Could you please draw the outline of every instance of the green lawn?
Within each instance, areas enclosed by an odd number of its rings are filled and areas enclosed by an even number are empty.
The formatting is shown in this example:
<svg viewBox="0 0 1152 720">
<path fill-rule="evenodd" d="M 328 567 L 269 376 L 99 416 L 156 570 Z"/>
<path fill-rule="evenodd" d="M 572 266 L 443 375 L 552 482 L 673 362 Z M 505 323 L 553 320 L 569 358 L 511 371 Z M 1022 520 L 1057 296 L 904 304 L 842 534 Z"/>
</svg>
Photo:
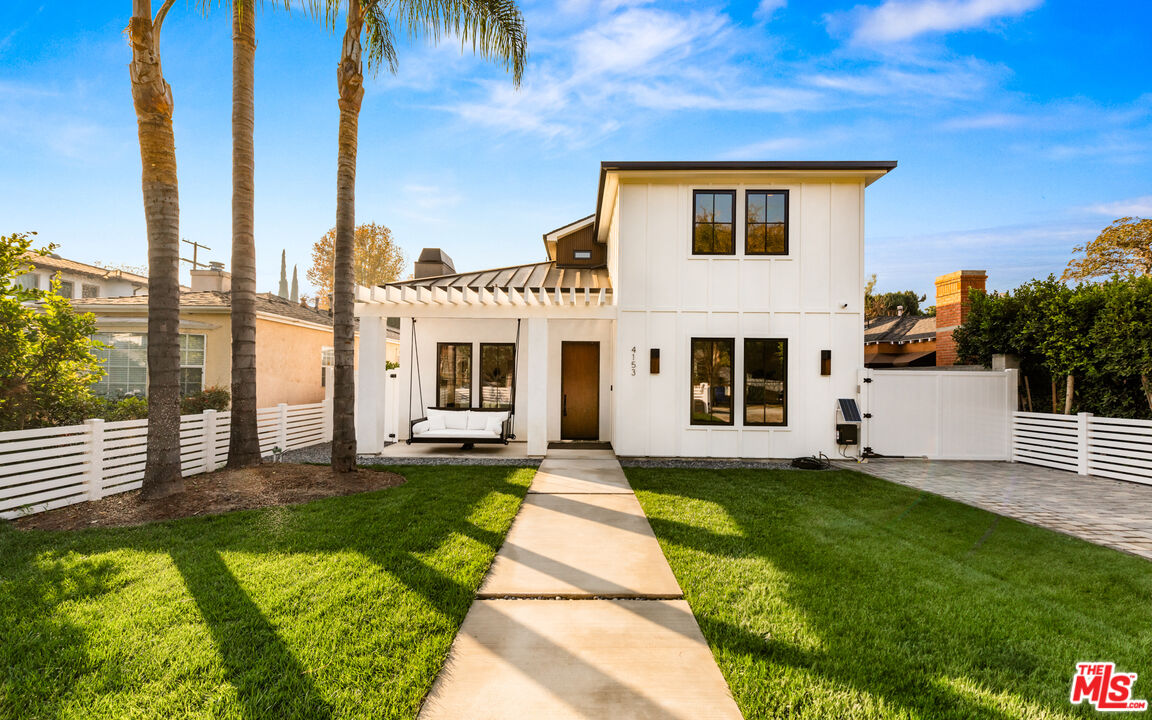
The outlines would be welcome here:
<svg viewBox="0 0 1152 720">
<path fill-rule="evenodd" d="M 413 718 L 531 481 L 533 469 L 498 467 L 402 467 L 408 483 L 392 489 L 286 507 L 175 521 L 135 528 L 91 530 L 71 533 L 19 532 L 0 522 L 0 718 L 287 718 Z"/>
<path fill-rule="evenodd" d="M 746 718 L 1035 718 L 1096 715 L 1086 705 L 1075 709 L 1067 702 L 1076 661 L 1115 661 L 1123 671 L 1140 673 L 1135 697 L 1152 699 L 1152 563 L 850 471 L 732 471 L 629 469 L 625 470 Z"/>
</svg>

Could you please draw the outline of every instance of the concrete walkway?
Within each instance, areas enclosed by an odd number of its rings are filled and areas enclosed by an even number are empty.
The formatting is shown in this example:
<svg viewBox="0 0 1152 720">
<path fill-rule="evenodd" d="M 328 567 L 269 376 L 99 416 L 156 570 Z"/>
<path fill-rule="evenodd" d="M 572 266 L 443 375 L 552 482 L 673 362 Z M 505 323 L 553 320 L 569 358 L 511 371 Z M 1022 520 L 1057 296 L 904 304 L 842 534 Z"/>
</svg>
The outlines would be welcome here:
<svg viewBox="0 0 1152 720">
<path fill-rule="evenodd" d="M 1113 480 L 1018 463 L 982 461 L 893 460 L 872 460 L 849 467 L 883 479 L 924 490 L 1003 515 L 1152 560 L 1152 486 Z"/>
<path fill-rule="evenodd" d="M 421 719 L 572 718 L 738 718 L 742 717 L 615 456 L 609 451 L 562 450 L 550 450 L 453 644 L 450 654 L 420 713 Z"/>
</svg>

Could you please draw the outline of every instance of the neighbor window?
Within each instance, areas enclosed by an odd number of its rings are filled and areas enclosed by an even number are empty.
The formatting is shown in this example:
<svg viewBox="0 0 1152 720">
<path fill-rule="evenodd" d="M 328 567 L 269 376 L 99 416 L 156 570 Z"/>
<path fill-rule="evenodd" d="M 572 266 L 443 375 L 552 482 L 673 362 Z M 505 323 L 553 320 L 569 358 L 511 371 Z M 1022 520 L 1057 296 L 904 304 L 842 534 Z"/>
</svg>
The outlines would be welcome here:
<svg viewBox="0 0 1152 720">
<path fill-rule="evenodd" d="M 782 255 L 788 253 L 788 190 L 775 190 L 773 191 L 748 191 L 746 195 L 746 244 L 745 253 L 751 255 Z"/>
<path fill-rule="evenodd" d="M 727 190 L 715 191 L 695 190 L 694 196 L 693 242 L 692 247 L 693 254 L 715 254 L 730 255 L 735 253 L 734 240 L 735 191 Z"/>
<path fill-rule="evenodd" d="M 100 288 L 98 285 L 86 284 L 82 284 L 82 291 L 81 298 L 100 298 Z"/>
<path fill-rule="evenodd" d="M 472 344 L 437 343 L 437 398 L 438 408 L 471 408 L 472 354 Z"/>
<path fill-rule="evenodd" d="M 98 395 L 114 398 L 120 398 L 131 395 L 145 396 L 147 385 L 147 336 L 141 333 L 96 333 L 92 338 L 105 346 L 100 348 L 93 348 L 92 354 L 101 360 L 105 375 L 93 387 L 93 392 Z"/>
<path fill-rule="evenodd" d="M 72 281 L 60 280 L 58 282 L 58 293 L 60 297 L 71 299 L 73 296 L 74 288 L 74 284 Z"/>
<path fill-rule="evenodd" d="M 733 425 L 732 388 L 734 339 L 702 339 L 692 338 L 691 343 L 691 425 Z"/>
<path fill-rule="evenodd" d="M 179 381 L 181 396 L 193 395 L 203 390 L 206 339 L 204 335 L 180 334 L 180 372 Z"/>
<path fill-rule="evenodd" d="M 506 409 L 512 407 L 515 369 L 515 349 L 513 344 L 481 344 L 480 345 L 480 373 L 481 395 L 480 408 L 501 408 Z"/>
<path fill-rule="evenodd" d="M 15 284 L 21 288 L 34 290 L 39 289 L 39 274 L 35 273 L 24 273 L 16 278 Z"/>
<path fill-rule="evenodd" d="M 787 339 L 745 339 L 744 347 L 744 425 L 785 425 L 787 421 Z"/>
</svg>

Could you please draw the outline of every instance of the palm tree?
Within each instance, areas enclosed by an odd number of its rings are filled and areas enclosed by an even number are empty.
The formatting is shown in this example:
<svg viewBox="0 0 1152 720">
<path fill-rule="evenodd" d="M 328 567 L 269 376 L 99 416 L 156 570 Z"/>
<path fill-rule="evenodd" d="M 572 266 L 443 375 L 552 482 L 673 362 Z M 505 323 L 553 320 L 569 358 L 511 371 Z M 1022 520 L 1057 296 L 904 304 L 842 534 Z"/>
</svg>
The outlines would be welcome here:
<svg viewBox="0 0 1152 720">
<path fill-rule="evenodd" d="M 256 274 L 254 232 L 254 65 L 256 44 L 255 33 L 255 0 L 232 0 L 233 49 L 233 99 L 232 122 L 233 161 L 232 174 L 232 241 L 231 322 L 232 344 L 230 437 L 227 465 L 230 469 L 258 465 L 261 459 L 257 425 L 255 324 Z"/>
<path fill-rule="evenodd" d="M 332 468 L 339 473 L 355 471 L 356 451 L 354 412 L 354 285 L 353 262 L 355 224 L 355 184 L 359 113 L 363 96 L 362 33 L 367 28 L 369 65 L 373 68 L 385 63 L 393 73 L 396 69 L 393 27 L 406 28 L 410 35 L 422 30 L 435 41 L 445 34 L 455 34 L 465 44 L 470 42 L 476 54 L 499 61 L 511 74 L 518 87 L 524 71 L 527 50 L 522 16 L 515 0 L 442 0 L 432 3 L 410 0 L 328 0 L 326 7 L 332 19 L 343 5 L 346 11 L 346 28 L 337 72 L 340 114 L 338 144 L 336 232 L 334 247 L 334 289 L 333 298 L 335 367 L 333 397 L 333 434 L 331 456 Z"/>
<path fill-rule="evenodd" d="M 159 45 L 162 24 L 174 0 L 165 0 L 156 15 L 152 16 L 150 0 L 133 0 L 128 33 L 132 54 L 130 69 L 132 97 L 137 118 L 142 167 L 142 188 L 147 231 L 149 267 L 147 352 L 149 411 L 147 453 L 142 495 L 147 499 L 163 497 L 183 491 L 180 457 L 179 356 L 179 200 L 172 116 L 173 108 L 172 92 L 162 73 Z"/>
</svg>

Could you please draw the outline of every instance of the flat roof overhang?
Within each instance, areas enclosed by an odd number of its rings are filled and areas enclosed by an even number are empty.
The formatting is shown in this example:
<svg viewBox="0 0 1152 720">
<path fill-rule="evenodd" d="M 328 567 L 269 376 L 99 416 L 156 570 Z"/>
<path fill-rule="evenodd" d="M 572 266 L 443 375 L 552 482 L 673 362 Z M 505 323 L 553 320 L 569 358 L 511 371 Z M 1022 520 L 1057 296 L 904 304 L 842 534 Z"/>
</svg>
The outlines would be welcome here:
<svg viewBox="0 0 1152 720">
<path fill-rule="evenodd" d="M 707 180 L 710 176 L 719 177 L 736 173 L 750 173 L 768 176 L 785 176 L 862 178 L 866 187 L 898 166 L 896 161 L 602 161 L 601 165 L 593 233 L 599 242 L 605 242 L 607 229 L 601 222 L 602 215 L 609 209 L 605 207 L 606 199 L 612 197 L 620 179 L 642 180 L 646 177 L 666 179 L 668 175 L 683 175 L 687 179 Z"/>
</svg>

